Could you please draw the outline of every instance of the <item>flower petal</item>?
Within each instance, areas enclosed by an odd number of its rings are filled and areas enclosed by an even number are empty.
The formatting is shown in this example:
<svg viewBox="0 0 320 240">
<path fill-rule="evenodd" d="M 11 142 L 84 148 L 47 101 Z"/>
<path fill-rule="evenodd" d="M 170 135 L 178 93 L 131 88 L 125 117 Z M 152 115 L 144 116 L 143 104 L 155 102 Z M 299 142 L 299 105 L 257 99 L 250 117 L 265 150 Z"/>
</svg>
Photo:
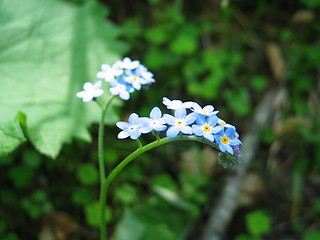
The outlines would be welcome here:
<svg viewBox="0 0 320 240">
<path fill-rule="evenodd" d="M 118 138 L 121 139 L 127 138 L 129 136 L 129 132 L 127 131 L 122 131 L 118 134 Z"/>
<path fill-rule="evenodd" d="M 185 134 L 192 134 L 193 132 L 191 127 L 189 126 L 181 126 L 180 129 L 181 132 Z"/>
<path fill-rule="evenodd" d="M 177 136 L 179 132 L 179 128 L 174 126 L 171 126 L 167 131 L 166 135 L 168 136 L 166 137 L 173 138 Z"/>
<path fill-rule="evenodd" d="M 122 122 L 117 122 L 116 125 L 117 127 L 123 130 L 128 128 L 129 126 L 130 125 L 126 122 L 120 121 Z"/>
<path fill-rule="evenodd" d="M 185 118 L 185 123 L 188 125 L 192 124 L 197 118 L 197 114 L 193 112 L 193 113 L 188 114 Z"/>
<path fill-rule="evenodd" d="M 164 119 L 165 122 L 170 125 L 174 125 L 176 121 L 176 118 L 169 114 L 164 114 L 163 118 L 161 119 Z"/>
<path fill-rule="evenodd" d="M 151 111 L 150 114 L 150 118 L 154 120 L 157 119 L 161 118 L 161 114 L 162 114 L 160 109 L 158 107 L 154 107 Z"/>
</svg>

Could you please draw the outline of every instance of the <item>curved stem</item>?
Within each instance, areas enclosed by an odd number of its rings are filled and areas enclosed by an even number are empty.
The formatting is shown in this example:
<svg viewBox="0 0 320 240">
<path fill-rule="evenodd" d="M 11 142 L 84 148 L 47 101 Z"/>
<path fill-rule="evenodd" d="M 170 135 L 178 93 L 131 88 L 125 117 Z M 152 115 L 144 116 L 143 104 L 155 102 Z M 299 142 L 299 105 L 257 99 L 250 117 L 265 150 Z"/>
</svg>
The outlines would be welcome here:
<svg viewBox="0 0 320 240">
<path fill-rule="evenodd" d="M 166 137 L 161 139 L 157 139 L 157 140 L 146 145 L 142 147 L 140 147 L 128 156 L 117 165 L 107 177 L 104 182 L 103 187 L 103 191 L 106 191 L 102 194 L 106 196 L 108 189 L 109 185 L 120 172 L 126 166 L 132 161 L 143 153 L 154 148 L 167 143 L 177 141 L 195 141 L 207 144 L 214 147 L 219 150 L 219 149 L 218 145 L 207 140 L 202 137 L 201 137 L 181 135 L 174 138 L 170 138 Z"/>
<path fill-rule="evenodd" d="M 98 105 L 102 108 L 101 121 L 100 119 L 98 138 L 98 157 L 99 161 L 100 181 L 100 228 L 101 240 L 105 240 L 107 239 L 106 226 L 105 211 L 106 207 L 105 201 L 106 203 L 106 196 L 104 188 L 105 183 L 106 179 L 106 175 L 104 153 L 104 130 L 106 113 L 111 103 L 115 96 L 112 96 L 108 101 L 103 109 L 102 105 L 98 102 L 97 101 Z"/>
</svg>

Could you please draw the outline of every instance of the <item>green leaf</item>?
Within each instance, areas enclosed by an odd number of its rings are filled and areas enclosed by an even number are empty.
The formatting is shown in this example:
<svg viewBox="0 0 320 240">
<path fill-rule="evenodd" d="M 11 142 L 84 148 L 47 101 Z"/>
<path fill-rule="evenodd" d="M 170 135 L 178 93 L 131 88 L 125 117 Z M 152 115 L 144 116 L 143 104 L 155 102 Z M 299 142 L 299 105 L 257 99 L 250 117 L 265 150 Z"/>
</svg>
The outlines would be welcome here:
<svg viewBox="0 0 320 240">
<path fill-rule="evenodd" d="M 260 235 L 268 232 L 271 228 L 271 222 L 269 216 L 264 213 L 265 212 L 259 211 L 253 211 L 255 212 L 251 212 L 246 215 L 246 223 L 248 231 L 254 236 L 260 236 Z"/>
<path fill-rule="evenodd" d="M 19 124 L 19 119 L 13 120 L 20 111 L 26 115 L 26 134 L 38 151 L 53 158 L 57 156 L 63 144 L 71 141 L 74 136 L 89 141 L 91 138 L 87 128 L 91 124 L 100 120 L 100 109 L 93 103 L 83 103 L 80 99 L 75 97 L 76 92 L 81 91 L 83 83 L 87 81 L 94 81 L 102 63 L 111 63 L 118 59 L 122 46 L 116 40 L 119 30 L 110 23 L 105 22 L 106 9 L 94 1 L 88 1 L 80 6 L 70 5 L 64 1 L 48 0 L 41 1 L 33 0 L 5 0 L 0 4 L 0 74 L 1 78 L 0 99 L 0 117 L 1 121 L 0 138 L 0 155 L 10 152 L 25 140 L 22 130 Z M 108 122 L 115 122 L 118 117 L 113 108 L 108 113 Z M 105 86 L 105 99 L 110 95 L 106 86 Z M 9 113 L 8 117 L 3 116 Z"/>
<path fill-rule="evenodd" d="M 313 231 L 309 231 L 304 233 L 303 240 L 316 240 L 320 239 L 320 231 L 315 230 Z"/>
<path fill-rule="evenodd" d="M 313 8 L 319 7 L 320 5 L 320 1 L 318 0 L 300 0 L 300 2 L 301 2 L 308 7 Z"/>
<path fill-rule="evenodd" d="M 138 201 L 138 195 L 136 190 L 132 185 L 128 184 L 123 184 L 123 185 L 117 188 L 116 189 L 114 194 L 116 195 L 114 197 L 120 202 L 125 205 L 129 205 L 134 203 Z"/>
<path fill-rule="evenodd" d="M 124 215 L 116 229 L 114 240 L 141 240 L 144 232 L 147 226 L 143 224 L 131 210 L 127 209 L 126 208 Z"/>
<path fill-rule="evenodd" d="M 80 205 L 85 205 L 93 201 L 94 197 L 93 193 L 87 188 L 77 188 L 79 189 L 75 189 L 75 190 L 72 194 L 72 199 L 75 204 Z"/>
<path fill-rule="evenodd" d="M 77 176 L 78 178 L 83 184 L 90 185 L 98 183 L 99 179 L 99 174 L 97 169 L 94 164 L 90 163 L 86 163 L 79 165 L 79 167 L 77 170 Z"/>
<path fill-rule="evenodd" d="M 250 83 L 251 87 L 255 89 L 257 91 L 262 91 L 266 89 L 267 86 L 267 82 L 268 83 L 266 78 L 261 76 L 255 76 L 250 79 Z"/>
<path fill-rule="evenodd" d="M 100 224 L 100 206 L 99 202 L 94 202 L 85 206 L 85 215 L 87 223 L 92 226 L 95 227 L 99 228 Z M 107 208 L 105 214 L 106 219 L 108 222 L 111 218 L 111 212 L 110 208 Z"/>
<path fill-rule="evenodd" d="M 26 141 L 19 119 L 19 115 L 21 119 L 21 117 L 22 113 L 19 113 L 13 109 L 10 109 L 3 106 L 1 106 L 1 101 L 0 104 L 0 157 L 1 157 L 8 153 L 12 151 L 22 143 Z"/>
</svg>

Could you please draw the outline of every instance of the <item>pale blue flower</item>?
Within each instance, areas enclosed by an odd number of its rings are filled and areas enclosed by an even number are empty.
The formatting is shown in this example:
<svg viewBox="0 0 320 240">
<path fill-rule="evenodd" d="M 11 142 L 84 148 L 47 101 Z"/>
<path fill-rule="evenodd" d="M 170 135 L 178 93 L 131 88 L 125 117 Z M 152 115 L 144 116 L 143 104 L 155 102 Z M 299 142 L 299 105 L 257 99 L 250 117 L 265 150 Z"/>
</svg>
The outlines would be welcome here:
<svg viewBox="0 0 320 240">
<path fill-rule="evenodd" d="M 232 125 L 227 123 L 223 120 L 219 118 L 218 119 L 218 124 L 223 126 L 227 128 L 236 128 Z"/>
<path fill-rule="evenodd" d="M 166 113 L 163 117 L 167 124 L 171 125 L 167 131 L 166 135 L 170 138 L 174 138 L 175 137 L 181 132 L 185 134 L 191 134 L 193 133 L 192 129 L 189 125 L 193 123 L 196 119 L 197 118 L 197 114 L 195 113 L 191 113 L 187 115 L 186 109 L 184 108 L 180 108 L 175 111 L 175 116 L 170 115 Z"/>
<path fill-rule="evenodd" d="M 119 95 L 120 98 L 124 100 L 128 100 L 130 97 L 130 92 L 131 94 L 134 90 L 134 88 L 130 85 L 126 83 L 123 79 L 123 76 L 119 76 L 121 77 L 117 80 L 119 81 L 111 81 L 110 84 L 111 84 L 110 93 L 113 95 Z"/>
<path fill-rule="evenodd" d="M 177 110 L 182 108 L 187 109 L 185 108 L 190 108 L 193 104 L 195 102 L 184 102 L 184 103 L 180 100 L 171 100 L 165 97 L 163 97 L 163 104 L 167 106 L 168 109 Z"/>
<path fill-rule="evenodd" d="M 144 123 L 140 130 L 143 133 L 148 133 L 154 130 L 157 131 L 162 131 L 167 129 L 166 123 L 162 116 L 161 110 L 157 107 L 155 107 L 151 110 L 150 114 L 150 118 L 144 117 L 139 118 L 144 122 L 142 123 Z"/>
<path fill-rule="evenodd" d="M 147 82 L 146 80 L 138 75 L 135 74 L 131 71 L 127 71 L 127 76 L 124 76 L 124 80 L 131 85 L 133 85 L 131 86 L 137 90 L 140 90 L 141 89 L 141 85 L 146 84 Z"/>
<path fill-rule="evenodd" d="M 153 77 L 153 73 L 149 72 L 146 67 L 141 64 L 140 64 L 138 68 L 136 70 L 136 74 L 138 75 L 145 80 L 146 84 L 150 84 L 155 82 L 155 79 Z"/>
<path fill-rule="evenodd" d="M 102 83 L 102 81 L 100 80 L 98 81 L 97 81 L 93 84 L 89 82 L 86 82 L 83 87 L 84 89 L 84 91 L 81 91 L 76 94 L 77 97 L 82 98 L 83 102 L 88 102 L 92 100 L 92 99 L 100 96 L 103 94 L 103 90 L 101 89 Z"/>
<path fill-rule="evenodd" d="M 194 134 L 198 136 L 202 136 L 212 142 L 214 141 L 214 135 L 224 129 L 224 127 L 222 126 L 216 126 L 218 121 L 218 117 L 217 116 L 213 114 L 208 117 L 206 117 L 203 115 L 198 115 L 196 121 L 197 125 L 193 125 L 192 127 Z"/>
<path fill-rule="evenodd" d="M 116 126 L 120 128 L 122 131 L 118 134 L 118 138 L 121 139 L 123 139 L 129 137 L 134 140 L 138 139 L 141 135 L 141 133 L 140 129 L 142 125 L 141 119 L 139 117 L 136 113 L 133 113 L 129 116 L 128 121 L 129 122 L 125 122 L 121 121 L 116 123 Z"/>
<path fill-rule="evenodd" d="M 215 139 L 218 145 L 219 145 L 219 149 L 223 152 L 227 152 L 226 151 L 233 155 L 234 153 L 232 146 L 236 146 L 241 144 L 241 141 L 237 138 L 235 138 L 236 133 L 234 128 L 227 128 L 225 131 L 223 130 L 218 133 L 215 135 Z"/>
<path fill-rule="evenodd" d="M 118 61 L 115 63 L 118 68 L 126 69 L 131 70 L 135 69 L 136 68 L 140 65 L 140 62 L 137 60 L 132 61 L 129 57 L 125 57 L 122 61 Z"/>
<path fill-rule="evenodd" d="M 106 64 L 102 64 L 101 67 L 102 71 L 98 72 L 96 76 L 96 77 L 101 79 L 105 79 L 105 81 L 110 82 L 116 80 L 115 78 L 120 75 L 123 74 L 123 70 L 118 68 L 117 64 L 113 64 L 112 68 L 110 65 Z"/>
<path fill-rule="evenodd" d="M 193 102 L 190 106 L 190 109 L 195 112 L 199 114 L 201 114 L 207 116 L 214 115 L 212 114 L 216 115 L 219 111 L 214 111 L 214 107 L 212 105 L 208 105 L 203 108 L 197 103 Z"/>
</svg>

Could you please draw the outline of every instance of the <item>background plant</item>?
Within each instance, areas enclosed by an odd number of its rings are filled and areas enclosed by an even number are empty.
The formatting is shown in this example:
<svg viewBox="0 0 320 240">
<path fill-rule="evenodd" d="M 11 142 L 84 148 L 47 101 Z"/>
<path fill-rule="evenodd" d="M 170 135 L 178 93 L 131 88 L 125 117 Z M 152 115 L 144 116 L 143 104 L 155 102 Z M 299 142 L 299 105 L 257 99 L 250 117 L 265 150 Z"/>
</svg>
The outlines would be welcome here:
<svg viewBox="0 0 320 240">
<path fill-rule="evenodd" d="M 95 140 L 97 125 L 91 123 L 98 120 L 97 109 L 81 111 L 74 96 L 84 82 L 91 79 L 99 69 L 102 62 L 111 62 L 125 55 L 141 60 L 157 77 L 157 93 L 146 91 L 134 96 L 123 110 L 115 110 L 114 122 L 136 110 L 139 115 L 147 115 L 152 107 L 159 104 L 158 99 L 165 95 L 186 100 L 193 99 L 203 105 L 212 104 L 219 107 L 221 116 L 237 126 L 240 134 L 244 135 L 252 117 L 252 110 L 264 94 L 281 82 L 285 87 L 282 97 L 276 101 L 273 124 L 264 127 L 258 154 L 247 178 L 249 189 L 244 189 L 243 204 L 234 217 L 225 238 L 232 239 L 244 234 L 252 237 L 245 219 L 247 214 L 259 209 L 270 219 L 271 227 L 259 237 L 286 239 L 316 239 L 319 220 L 318 194 L 319 154 L 319 37 L 318 1 L 188 1 L 109 1 L 90 10 L 87 1 L 54 1 L 48 1 L 42 5 L 29 0 L 17 10 L 14 3 L 7 8 L 8 1 L 0 1 L 0 73 L 0 120 L 1 151 L 12 152 L 1 157 L 0 191 L 0 236 L 4 239 L 32 239 L 49 229 L 46 218 L 69 226 L 81 226 L 82 231 L 72 231 L 79 239 L 98 239 L 97 222 L 97 202 L 98 186 L 95 175 L 96 163 Z M 147 239 L 151 234 L 162 239 L 176 239 L 181 236 L 197 239 L 206 221 L 207 209 L 215 202 L 227 175 L 223 169 L 211 166 L 213 152 L 202 146 L 175 144 L 142 156 L 137 164 L 131 165 L 111 189 L 115 197 L 108 202 L 114 210 L 112 215 L 107 210 L 109 222 L 115 231 L 110 233 L 119 238 L 130 231 L 136 233 L 137 239 Z M 135 147 L 136 143 L 125 144 L 115 140 L 117 129 L 110 129 L 105 140 L 113 144 L 105 154 L 114 165 Z M 79 122 L 80 117 L 71 117 L 77 112 L 85 118 L 83 130 L 68 132 L 73 121 Z M 74 101 L 71 113 L 53 118 L 49 113 L 65 112 L 67 96 L 72 96 Z M 48 116 L 57 124 L 45 127 L 44 134 L 35 134 L 46 125 L 37 125 L 36 120 L 43 119 L 46 124 Z M 44 149 L 38 136 L 47 136 L 54 149 Z M 272 67 L 272 62 L 277 66 L 286 66 L 285 77 Z M 79 135 L 88 140 L 91 132 L 93 141 L 89 144 L 70 136 Z M 32 9 L 38 9 L 38 14 L 28 14 Z M 46 156 L 58 156 L 54 162 Z M 39 97 L 39 92 L 53 93 Z M 75 31 L 86 25 L 86 31 Z M 274 49 L 279 49 L 280 55 L 274 54 Z M 88 172 L 86 180 L 83 172 Z M 162 161 L 149 161 L 156 158 Z"/>
</svg>

